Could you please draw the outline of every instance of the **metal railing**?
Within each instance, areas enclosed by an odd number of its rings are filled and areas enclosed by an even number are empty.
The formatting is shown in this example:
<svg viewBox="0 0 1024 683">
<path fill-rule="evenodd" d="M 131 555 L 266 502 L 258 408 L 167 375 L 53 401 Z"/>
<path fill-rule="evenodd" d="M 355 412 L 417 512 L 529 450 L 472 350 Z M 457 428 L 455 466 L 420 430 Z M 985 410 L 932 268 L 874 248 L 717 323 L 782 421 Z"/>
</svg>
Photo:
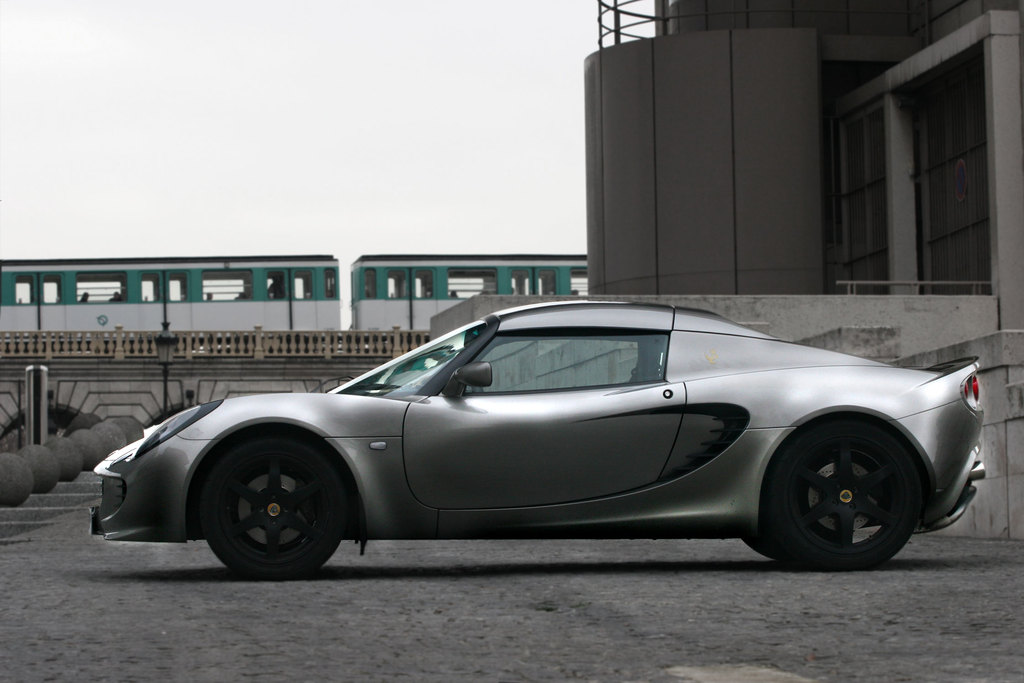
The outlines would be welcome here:
<svg viewBox="0 0 1024 683">
<path fill-rule="evenodd" d="M 248 358 L 256 360 L 278 358 L 294 358 L 395 357 L 429 341 L 429 333 L 425 331 L 393 329 L 389 331 L 368 330 L 326 331 L 287 331 L 265 330 L 258 326 L 251 330 L 239 331 L 174 331 L 177 339 L 174 351 L 175 359 L 191 360 L 198 358 Z M 37 359 L 77 358 L 144 359 L 157 357 L 156 332 L 124 330 L 120 325 L 111 331 L 16 331 L 0 333 L 0 358 Z"/>
<path fill-rule="evenodd" d="M 847 295 L 858 295 L 858 288 L 885 288 L 889 293 L 893 293 L 893 288 L 900 288 L 906 290 L 901 293 L 920 295 L 924 289 L 929 294 L 936 294 L 935 289 L 965 289 L 967 292 L 950 292 L 959 294 L 980 295 L 991 294 L 991 281 L 942 280 L 836 280 L 836 286 L 841 288 L 845 287 Z"/>
<path fill-rule="evenodd" d="M 864 14 L 905 18 L 907 35 L 914 35 L 923 29 L 927 30 L 932 12 L 930 5 L 932 0 L 905 0 L 901 3 L 892 3 L 895 7 L 868 10 L 850 7 L 834 8 L 816 8 L 798 0 L 790 0 L 787 7 L 781 4 L 771 8 L 750 8 L 732 3 L 728 9 L 715 9 L 706 1 L 702 10 L 684 9 L 681 3 L 670 4 L 668 0 L 598 0 L 599 49 L 632 41 L 679 33 L 681 26 L 686 30 L 707 30 L 714 20 L 728 17 L 745 18 L 770 15 L 791 14 L 790 26 L 802 26 L 806 17 L 812 15 L 826 15 L 843 17 L 848 33 L 852 24 L 851 19 Z"/>
</svg>

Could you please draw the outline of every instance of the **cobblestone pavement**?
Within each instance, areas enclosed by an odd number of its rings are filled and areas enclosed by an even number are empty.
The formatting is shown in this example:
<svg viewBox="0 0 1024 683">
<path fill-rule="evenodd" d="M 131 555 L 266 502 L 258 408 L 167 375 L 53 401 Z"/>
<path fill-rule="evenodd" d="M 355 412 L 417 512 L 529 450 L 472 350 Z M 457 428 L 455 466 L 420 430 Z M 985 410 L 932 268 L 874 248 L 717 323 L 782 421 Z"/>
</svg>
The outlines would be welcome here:
<svg viewBox="0 0 1024 683">
<path fill-rule="evenodd" d="M 510 681 L 535 680 L 658 681 L 1024 681 L 1024 542 L 920 536 L 881 570 L 856 573 L 800 572 L 761 559 L 738 541 L 614 541 L 376 542 L 360 557 L 356 546 L 344 544 L 317 580 L 272 584 L 234 580 L 203 543 L 176 545 L 112 543 L 87 535 L 85 511 L 63 517 L 50 527 L 0 541 L 0 570 L 4 576 L 0 628 L 0 679 L 16 681 L 57 680 L 323 680 Z"/>
</svg>

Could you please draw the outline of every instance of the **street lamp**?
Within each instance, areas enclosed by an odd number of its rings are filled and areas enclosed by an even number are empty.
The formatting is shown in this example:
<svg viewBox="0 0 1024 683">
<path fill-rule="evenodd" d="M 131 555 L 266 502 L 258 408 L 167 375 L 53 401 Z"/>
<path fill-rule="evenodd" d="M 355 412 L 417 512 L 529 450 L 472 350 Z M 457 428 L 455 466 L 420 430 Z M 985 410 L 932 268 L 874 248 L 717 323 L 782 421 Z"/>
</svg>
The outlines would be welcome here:
<svg viewBox="0 0 1024 683">
<path fill-rule="evenodd" d="M 173 361 L 173 356 L 178 340 L 177 336 L 169 331 L 169 322 L 165 321 L 162 324 L 162 330 L 155 338 L 155 343 L 157 352 L 158 360 L 162 367 L 163 387 L 163 415 L 166 419 L 168 412 L 168 386 L 169 368 Z"/>
</svg>

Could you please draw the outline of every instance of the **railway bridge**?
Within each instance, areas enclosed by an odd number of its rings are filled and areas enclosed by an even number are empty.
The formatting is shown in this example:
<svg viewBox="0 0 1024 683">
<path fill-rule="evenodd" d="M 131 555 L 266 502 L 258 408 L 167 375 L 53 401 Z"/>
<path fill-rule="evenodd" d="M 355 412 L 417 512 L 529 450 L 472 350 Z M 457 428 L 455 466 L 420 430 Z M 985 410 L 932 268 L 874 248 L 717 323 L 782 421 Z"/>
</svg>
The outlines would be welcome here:
<svg viewBox="0 0 1024 683">
<path fill-rule="evenodd" d="M 77 414 L 90 413 L 103 418 L 127 415 L 146 425 L 157 423 L 167 415 L 198 403 L 245 394 L 316 391 L 336 384 L 340 378 L 355 376 L 430 339 L 428 332 L 393 329 L 389 331 L 269 331 L 258 328 L 242 331 L 179 331 L 174 334 L 169 363 L 159 362 L 157 332 L 125 330 L 118 326 L 112 331 L 35 331 L 0 333 L 0 431 L 6 438 L 18 431 L 26 412 L 26 368 L 43 365 L 48 369 L 47 395 L 50 429 L 65 427 Z M 165 368 L 167 405 L 164 411 Z"/>
</svg>

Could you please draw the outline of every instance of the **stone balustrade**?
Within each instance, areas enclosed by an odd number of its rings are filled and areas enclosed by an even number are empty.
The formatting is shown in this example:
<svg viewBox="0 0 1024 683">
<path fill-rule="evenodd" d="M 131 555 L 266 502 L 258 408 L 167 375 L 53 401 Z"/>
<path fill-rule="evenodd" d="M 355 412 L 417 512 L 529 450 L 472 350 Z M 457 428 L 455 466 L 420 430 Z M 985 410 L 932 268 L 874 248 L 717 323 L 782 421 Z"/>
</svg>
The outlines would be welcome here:
<svg viewBox="0 0 1024 683">
<path fill-rule="evenodd" d="M 250 358 L 256 360 L 275 358 L 327 358 L 398 356 L 429 341 L 429 332 L 394 328 L 388 331 L 370 330 L 327 331 L 321 330 L 264 330 L 258 325 L 253 330 L 173 331 L 177 338 L 174 359 L 217 358 Z M 109 331 L 16 331 L 0 333 L 0 358 L 9 359 L 108 358 L 117 360 L 153 358 L 157 357 L 156 332 L 124 330 L 120 325 Z"/>
</svg>

